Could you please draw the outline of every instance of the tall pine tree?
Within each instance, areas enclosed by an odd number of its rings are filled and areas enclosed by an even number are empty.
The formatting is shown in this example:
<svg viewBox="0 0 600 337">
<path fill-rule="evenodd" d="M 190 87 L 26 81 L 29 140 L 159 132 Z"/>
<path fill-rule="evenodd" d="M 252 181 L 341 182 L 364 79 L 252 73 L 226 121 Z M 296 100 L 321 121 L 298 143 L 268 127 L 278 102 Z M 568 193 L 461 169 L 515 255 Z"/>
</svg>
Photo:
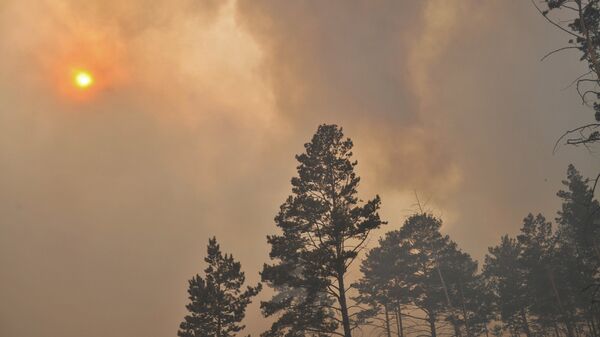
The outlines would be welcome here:
<svg viewBox="0 0 600 337">
<path fill-rule="evenodd" d="M 241 264 L 235 261 L 232 255 L 223 254 L 214 236 L 209 242 L 205 260 L 208 266 L 205 270 L 205 277 L 196 274 L 189 282 L 189 287 L 188 291 L 190 302 L 186 307 L 190 313 L 179 326 L 178 337 L 232 337 L 245 327 L 240 324 L 244 317 L 246 307 L 261 288 L 260 284 L 254 287 L 249 286 L 242 292 L 242 287 L 245 281 L 245 276 L 241 269 Z"/>
<path fill-rule="evenodd" d="M 357 198 L 357 189 L 360 179 L 353 170 L 358 162 L 352 160 L 352 141 L 344 136 L 341 128 L 335 125 L 320 125 L 310 143 L 305 144 L 305 153 L 295 156 L 299 163 L 297 167 L 298 176 L 292 179 L 292 193 L 283 204 L 275 220 L 282 234 L 268 236 L 268 242 L 271 246 L 270 256 L 274 263 L 265 265 L 261 274 L 263 280 L 277 292 L 271 300 L 261 304 L 265 316 L 279 315 L 271 329 L 263 336 L 304 336 L 308 334 L 321 335 L 335 333 L 341 324 L 343 336 L 350 337 L 353 326 L 348 301 L 348 286 L 345 279 L 348 269 L 364 245 L 370 232 L 383 224 L 377 212 L 380 206 L 379 196 L 364 203 Z"/>
</svg>

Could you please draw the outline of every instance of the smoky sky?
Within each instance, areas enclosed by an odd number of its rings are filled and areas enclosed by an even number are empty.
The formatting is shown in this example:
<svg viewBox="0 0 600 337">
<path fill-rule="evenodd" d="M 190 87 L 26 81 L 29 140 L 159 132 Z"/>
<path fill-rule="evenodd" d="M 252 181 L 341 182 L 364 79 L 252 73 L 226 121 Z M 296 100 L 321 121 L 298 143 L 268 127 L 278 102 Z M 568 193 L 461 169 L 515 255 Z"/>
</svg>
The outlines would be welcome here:
<svg viewBox="0 0 600 337">
<path fill-rule="evenodd" d="M 187 279 L 204 268 L 203 257 L 209 236 L 216 235 L 223 248 L 241 261 L 249 282 L 257 282 L 259 269 L 269 256 L 265 236 L 275 231 L 273 217 L 289 192 L 296 165 L 295 158 L 320 123 L 338 123 L 354 141 L 363 198 L 382 196 L 382 215 L 389 223 L 384 230 L 396 229 L 415 208 L 416 195 L 425 208 L 445 220 L 443 230 L 478 260 L 504 234 L 515 234 L 528 212 L 542 212 L 551 220 L 560 204 L 555 195 L 571 162 L 586 175 L 594 176 L 600 160 L 584 148 L 561 148 L 553 155 L 554 142 L 562 132 L 592 118 L 592 111 L 581 103 L 570 82 L 586 70 L 576 54 L 565 52 L 540 63 L 540 58 L 569 39 L 546 23 L 528 2 L 486 1 L 248 1 L 141 1 L 7 0 L 0 2 L 0 280 L 0 336 L 174 336 L 185 311 Z M 93 66 L 99 84 L 92 97 L 80 101 L 69 89 L 68 66 Z M 267 325 L 254 302 L 247 314 L 247 332 L 257 336 Z"/>
</svg>

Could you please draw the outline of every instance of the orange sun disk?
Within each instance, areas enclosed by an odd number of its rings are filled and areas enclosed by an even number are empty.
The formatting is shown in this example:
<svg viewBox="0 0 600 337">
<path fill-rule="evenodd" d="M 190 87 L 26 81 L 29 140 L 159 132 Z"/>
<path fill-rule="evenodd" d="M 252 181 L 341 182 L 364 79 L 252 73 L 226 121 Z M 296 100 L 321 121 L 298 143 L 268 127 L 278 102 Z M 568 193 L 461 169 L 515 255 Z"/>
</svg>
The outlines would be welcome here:
<svg viewBox="0 0 600 337">
<path fill-rule="evenodd" d="M 78 88 L 85 89 L 89 88 L 94 82 L 94 79 L 91 73 L 87 71 L 81 70 L 79 70 L 74 73 L 73 78 L 74 85 L 78 87 Z"/>
</svg>

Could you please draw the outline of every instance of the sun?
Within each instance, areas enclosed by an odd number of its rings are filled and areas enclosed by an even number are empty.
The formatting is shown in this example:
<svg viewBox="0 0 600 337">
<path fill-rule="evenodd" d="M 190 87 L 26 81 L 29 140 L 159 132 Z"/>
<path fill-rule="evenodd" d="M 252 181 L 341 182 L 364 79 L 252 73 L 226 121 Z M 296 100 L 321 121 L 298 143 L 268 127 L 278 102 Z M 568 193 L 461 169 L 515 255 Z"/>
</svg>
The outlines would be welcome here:
<svg viewBox="0 0 600 337">
<path fill-rule="evenodd" d="M 74 74 L 73 80 L 75 85 L 81 89 L 85 89 L 89 87 L 94 83 L 94 79 L 91 73 L 87 71 L 81 70 L 77 70 Z"/>
</svg>

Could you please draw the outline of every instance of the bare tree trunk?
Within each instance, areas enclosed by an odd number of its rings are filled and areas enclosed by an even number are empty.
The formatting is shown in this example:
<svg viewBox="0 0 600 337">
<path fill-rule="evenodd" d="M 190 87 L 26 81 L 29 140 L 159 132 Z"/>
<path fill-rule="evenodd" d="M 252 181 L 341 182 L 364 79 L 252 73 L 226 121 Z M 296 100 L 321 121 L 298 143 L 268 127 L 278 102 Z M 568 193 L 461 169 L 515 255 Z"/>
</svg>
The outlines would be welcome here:
<svg viewBox="0 0 600 337">
<path fill-rule="evenodd" d="M 431 335 L 431 337 L 437 337 L 437 335 L 435 323 L 435 314 L 429 314 L 429 320 Z"/>
<path fill-rule="evenodd" d="M 348 308 L 346 298 L 346 290 L 343 277 L 344 273 L 338 271 L 338 277 L 339 297 L 339 301 L 342 317 L 343 326 L 344 332 L 344 337 L 352 337 L 351 332 L 349 316 Z"/>
<path fill-rule="evenodd" d="M 384 304 L 385 316 L 385 320 L 387 337 L 391 337 L 390 321 L 388 309 L 388 305 L 386 304 Z"/>
<path fill-rule="evenodd" d="M 403 326 L 402 315 L 402 311 L 400 303 L 399 304 L 399 300 L 397 304 L 397 309 L 395 313 L 396 319 L 397 331 L 398 337 L 404 337 Z"/>
</svg>

